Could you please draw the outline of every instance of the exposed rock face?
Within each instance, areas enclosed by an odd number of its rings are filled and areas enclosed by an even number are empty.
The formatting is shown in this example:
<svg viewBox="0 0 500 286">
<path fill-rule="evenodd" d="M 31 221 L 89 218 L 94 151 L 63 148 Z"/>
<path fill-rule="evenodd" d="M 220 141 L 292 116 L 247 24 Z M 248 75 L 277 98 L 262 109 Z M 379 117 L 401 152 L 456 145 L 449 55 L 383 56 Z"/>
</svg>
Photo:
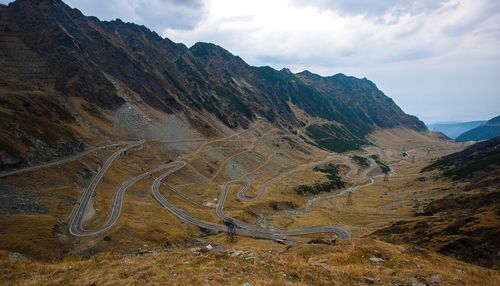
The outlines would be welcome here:
<svg viewBox="0 0 500 286">
<path fill-rule="evenodd" d="M 215 44 L 198 43 L 190 48 L 161 37 L 145 27 L 119 20 L 104 22 L 94 17 L 87 17 L 58 0 L 18 0 L 6 6 L 0 5 L 0 122 L 3 157 L 9 159 L 1 165 L 6 169 L 19 165 L 16 158 L 20 159 L 24 165 L 45 159 L 34 155 L 63 142 L 76 148 L 93 136 L 110 137 L 110 132 L 80 118 L 82 110 L 74 107 L 73 98 L 84 99 L 84 111 L 95 118 L 105 120 L 106 116 L 126 104 L 144 104 L 156 112 L 171 114 L 183 113 L 191 124 L 203 134 L 213 134 L 217 132 L 206 130 L 210 124 L 199 124 L 209 115 L 230 128 L 245 128 L 259 116 L 285 130 L 294 132 L 307 125 L 302 135 L 306 141 L 328 150 L 343 151 L 367 143 L 364 136 L 377 127 L 405 126 L 417 130 L 426 130 L 425 125 L 416 118 L 403 112 L 370 81 L 342 75 L 323 77 L 307 72 L 295 74 L 286 69 L 278 71 L 268 67 L 253 67 Z M 87 126 L 94 135 L 82 134 L 81 125 Z M 121 94 L 131 94 L 138 97 L 131 102 Z M 17 136 L 22 142 L 10 140 L 23 132 L 27 133 Z M 316 124 L 308 124 L 311 118 L 315 119 Z M 41 142 L 34 148 L 36 139 Z"/>
</svg>

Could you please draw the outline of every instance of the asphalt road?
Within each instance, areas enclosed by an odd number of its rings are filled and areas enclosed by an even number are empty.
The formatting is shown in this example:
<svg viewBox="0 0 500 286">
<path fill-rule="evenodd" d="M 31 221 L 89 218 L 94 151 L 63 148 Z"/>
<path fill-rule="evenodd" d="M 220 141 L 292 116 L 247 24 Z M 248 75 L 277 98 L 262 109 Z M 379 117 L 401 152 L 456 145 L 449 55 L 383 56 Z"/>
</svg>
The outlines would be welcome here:
<svg viewBox="0 0 500 286">
<path fill-rule="evenodd" d="M 58 160 L 30 167 L 28 167 L 11 171 L 2 173 L 0 173 L 0 178 L 2 178 L 10 176 L 24 173 L 38 170 L 44 168 L 55 166 L 76 160 L 89 154 L 97 151 L 111 147 L 117 147 L 117 146 L 133 144 L 139 141 L 121 141 L 102 146 L 94 147 L 77 154 L 72 155 Z M 164 143 L 178 143 L 195 142 L 206 141 L 206 139 L 200 138 L 194 138 L 190 139 L 164 140 L 149 140 L 149 142 L 155 142 L 153 141 Z"/>
<path fill-rule="evenodd" d="M 149 176 L 154 173 L 172 166 L 169 164 L 165 164 L 158 167 L 152 170 L 136 176 L 130 178 L 125 181 L 116 189 L 115 194 L 112 201 L 111 210 L 111 215 L 103 226 L 93 230 L 85 230 L 82 226 L 78 227 L 77 226 L 73 227 L 73 232 L 71 232 L 71 225 L 70 227 L 70 231 L 73 235 L 78 236 L 87 236 L 100 234 L 106 232 L 113 227 L 120 217 L 123 204 L 123 200 L 125 192 L 128 188 L 137 182 Z M 73 220 L 77 223 L 83 219 L 79 218 L 78 220 Z M 83 214 L 81 214 L 77 211 L 76 213 L 83 217 Z"/>
<path fill-rule="evenodd" d="M 32 171 L 61 164 L 75 160 L 93 152 L 110 147 L 126 145 L 109 157 L 91 180 L 72 212 L 69 228 L 70 233 L 75 236 L 88 236 L 101 234 L 106 232 L 113 227 L 120 217 L 125 193 L 128 188 L 139 181 L 155 173 L 165 169 L 171 168 L 155 179 L 151 188 L 153 197 L 163 206 L 184 221 L 212 231 L 219 232 L 227 231 L 227 227 L 190 216 L 185 210 L 176 206 L 163 197 L 159 191 L 163 179 L 189 164 L 181 160 L 161 165 L 154 169 L 129 178 L 120 184 L 116 189 L 111 206 L 111 213 L 105 224 L 93 230 L 84 229 L 84 216 L 99 182 L 115 160 L 124 152 L 132 148 L 142 145 L 146 141 L 124 141 L 93 148 L 78 154 L 57 161 L 0 174 L 0 178 Z M 340 227 L 326 226 L 312 227 L 294 230 L 268 230 L 224 215 L 224 204 L 228 194 L 230 186 L 234 184 L 242 184 L 242 189 L 235 194 L 240 200 L 249 201 L 256 201 L 264 198 L 270 185 L 303 170 L 333 161 L 338 158 L 331 156 L 321 161 L 311 163 L 277 175 L 264 183 L 255 197 L 245 196 L 251 184 L 246 180 L 236 180 L 225 183 L 216 210 L 217 216 L 223 221 L 230 219 L 236 223 L 237 227 L 236 232 L 241 235 L 269 239 L 276 239 L 286 237 L 288 242 L 299 242 L 303 239 L 290 237 L 316 233 L 334 233 L 341 239 L 349 239 L 351 235 L 348 231 Z M 190 202 L 200 206 L 200 204 L 190 199 L 184 192 L 178 191 L 163 183 L 167 188 Z M 202 139 L 195 138 L 180 140 L 158 140 L 167 143 L 195 142 L 205 141 Z M 353 165 L 349 164 L 350 169 L 348 178 L 356 171 Z M 373 178 L 370 177 L 370 183 L 354 187 L 358 189 L 373 183 Z M 204 147 L 203 143 L 199 148 Z"/>
<path fill-rule="evenodd" d="M 197 226 L 201 228 L 209 230 L 213 232 L 226 232 L 228 228 L 224 225 L 221 225 L 210 222 L 205 221 L 198 218 L 193 217 L 187 213 L 184 209 L 178 207 L 170 202 L 160 193 L 159 189 L 163 179 L 166 177 L 179 170 L 187 164 L 183 161 L 175 161 L 176 166 L 172 169 L 156 178 L 153 183 L 151 187 L 151 191 L 153 196 L 162 206 L 166 208 L 180 219 L 184 221 Z M 246 236 L 273 240 L 277 238 L 276 234 L 270 231 L 262 231 L 237 228 L 236 233 L 240 235 Z M 296 242 L 293 239 L 292 242 Z"/>
<path fill-rule="evenodd" d="M 244 188 L 236 194 L 239 199 L 245 201 L 253 201 L 260 200 L 266 195 L 268 187 L 272 184 L 289 176 L 295 173 L 300 172 L 304 170 L 312 168 L 316 166 L 328 163 L 338 159 L 338 158 L 334 156 L 330 156 L 325 159 L 317 162 L 313 162 L 309 164 L 302 166 L 296 168 L 278 175 L 265 182 L 261 187 L 258 193 L 255 197 L 249 197 L 245 195 L 249 188 Z"/>
<path fill-rule="evenodd" d="M 92 148 L 80 153 L 70 156 L 64 158 L 60 160 L 55 161 L 34 166 L 3 173 L 0 173 L 0 178 L 2 178 L 14 175 L 28 172 L 33 171 L 44 168 L 59 165 L 71 161 L 78 159 L 84 156 L 93 152 L 107 148 L 112 147 L 128 144 L 131 142 L 123 142 L 119 143 L 115 143 L 103 146 Z"/>
<path fill-rule="evenodd" d="M 162 184 L 178 195 L 193 202 L 184 192 L 173 189 L 163 182 L 165 178 L 186 166 L 188 162 L 180 160 L 161 165 L 156 168 L 133 177 L 128 178 L 116 190 L 111 207 L 111 213 L 106 223 L 97 229 L 89 230 L 83 228 L 84 215 L 94 193 L 97 185 L 114 161 L 126 150 L 142 145 L 144 141 L 136 142 L 128 142 L 128 145 L 120 149 L 109 157 L 85 189 L 82 197 L 75 207 L 69 229 L 70 233 L 76 236 L 86 236 L 102 234 L 112 228 L 120 216 L 125 192 L 130 186 L 154 173 L 167 169 L 169 170 L 155 178 L 151 188 L 152 196 L 163 206 L 183 221 L 214 232 L 227 232 L 226 225 L 209 222 L 192 216 L 183 209 L 168 201 L 159 191 Z M 240 200 L 251 201 L 263 199 L 270 185 L 303 170 L 333 161 L 338 158 L 331 156 L 321 161 L 314 162 L 277 175 L 264 183 L 255 197 L 245 196 L 251 184 L 245 179 L 229 181 L 225 183 L 216 208 L 216 214 L 223 221 L 231 220 L 237 225 L 236 232 L 240 235 L 273 240 L 286 239 L 286 243 L 294 243 L 306 240 L 297 236 L 319 233 L 333 233 L 341 239 L 350 239 L 351 233 L 343 228 L 335 226 L 318 226 L 292 230 L 283 230 L 267 229 L 229 217 L 224 214 L 224 205 L 232 185 L 243 185 L 236 195 Z M 369 177 L 369 182 L 362 185 L 353 186 L 341 192 L 343 194 L 349 191 L 354 191 L 373 183 L 373 177 Z M 361 174 L 365 177 L 377 165 L 371 160 L 371 166 Z M 350 178 L 357 170 L 353 164 L 348 164 Z M 108 146 L 118 146 L 118 142 Z M 49 164 L 57 164 L 62 162 L 55 162 Z"/>
<path fill-rule="evenodd" d="M 252 232 L 265 232 L 271 234 L 273 238 L 281 238 L 285 237 L 289 240 L 288 236 L 294 236 L 311 234 L 320 233 L 332 233 L 337 235 L 341 239 L 345 240 L 350 239 L 351 235 L 349 231 L 345 229 L 340 227 L 330 226 L 323 226 L 311 227 L 293 230 L 266 230 L 259 227 L 255 225 L 247 223 L 237 219 L 229 217 L 224 214 L 224 204 L 228 194 L 230 186 L 234 184 L 242 184 L 243 188 L 239 192 L 245 193 L 248 189 L 250 187 L 250 183 L 247 181 L 231 181 L 226 183 L 223 187 L 223 191 L 220 196 L 216 211 L 217 216 L 223 221 L 232 220 L 239 228 L 246 229 Z M 280 177 L 281 179 L 284 177 Z"/>
<path fill-rule="evenodd" d="M 132 143 L 122 148 L 110 156 L 92 179 L 89 184 L 84 190 L 84 193 L 82 197 L 78 202 L 73 212 L 69 228 L 70 233 L 76 236 L 83 236 L 101 233 L 106 230 L 86 231 L 83 226 L 84 215 L 90 201 L 97 185 L 111 165 L 123 152 L 135 147 L 142 145 L 143 141 L 137 141 L 139 142 Z M 120 203 L 113 203 L 112 210 L 112 214 L 108 222 L 111 223 L 110 228 L 116 221 L 121 211 L 121 202 L 123 198 L 124 189 L 119 196 L 119 192 L 115 195 L 115 199 L 119 199 Z"/>
<path fill-rule="evenodd" d="M 84 215 L 90 201 L 97 185 L 106 172 L 114 161 L 125 151 L 142 144 L 142 142 L 137 142 L 121 149 L 109 157 L 104 164 L 85 189 L 81 199 L 75 208 L 69 228 L 70 233 L 76 236 L 86 236 L 102 234 L 110 229 L 117 221 L 121 213 L 124 194 L 128 187 L 150 175 L 163 169 L 170 168 L 168 171 L 162 174 L 155 179 L 151 187 L 151 191 L 154 198 L 163 206 L 179 218 L 184 221 L 205 229 L 215 232 L 224 232 L 228 230 L 226 226 L 210 222 L 191 216 L 183 209 L 169 202 L 159 191 L 164 179 L 187 165 L 186 161 L 176 161 L 162 165 L 152 170 L 130 178 L 123 182 L 116 190 L 111 207 L 111 214 L 106 223 L 97 229 L 89 230 L 84 229 L 83 224 Z M 303 241 L 303 239 L 290 237 L 317 233 L 334 233 L 341 239 L 350 239 L 350 233 L 345 229 L 338 227 L 328 226 L 312 227 L 294 230 L 268 230 L 260 228 L 257 226 L 233 219 L 237 226 L 236 232 L 240 235 L 273 240 L 285 238 L 287 242 L 292 243 Z M 239 192 L 244 193 L 248 190 L 250 185 L 248 181 L 230 181 L 224 185 L 224 189 L 222 193 L 216 209 L 216 213 L 223 221 L 230 218 L 224 215 L 223 209 L 224 203 L 227 197 L 230 185 L 235 184 L 243 184 L 243 189 Z M 262 188 L 267 188 L 271 183 L 290 175 L 300 170 L 295 169 L 282 174 L 268 181 Z M 314 163 L 318 165 L 330 160 L 329 158 L 318 163 Z M 315 164 L 311 164 L 301 169 L 310 167 Z M 265 194 L 266 190 L 261 193 Z"/>
</svg>

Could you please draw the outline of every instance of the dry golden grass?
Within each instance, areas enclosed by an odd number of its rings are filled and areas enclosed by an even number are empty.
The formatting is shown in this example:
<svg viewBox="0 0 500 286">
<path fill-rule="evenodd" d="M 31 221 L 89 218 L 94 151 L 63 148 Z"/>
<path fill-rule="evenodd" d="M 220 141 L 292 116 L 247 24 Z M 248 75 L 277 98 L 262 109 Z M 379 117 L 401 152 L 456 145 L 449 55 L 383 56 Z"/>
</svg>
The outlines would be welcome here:
<svg viewBox="0 0 500 286">
<path fill-rule="evenodd" d="M 58 219 L 66 221 L 73 207 L 72 203 L 81 195 L 84 184 L 74 175 L 85 166 L 94 172 L 115 150 L 111 148 L 60 167 L 43 169 L 22 177 L 7 178 L 6 182 L 20 188 L 28 188 L 36 181 L 44 186 L 30 195 L 39 199 L 44 191 L 47 199 L 39 201 L 44 207 L 44 214 L 36 216 L 14 215 L 0 219 L 0 244 L 4 250 L 20 252 L 34 259 L 48 259 L 98 255 L 88 260 L 72 259 L 52 264 L 28 261 L 13 262 L 4 256 L 0 262 L 0 278 L 8 284 L 35 285 L 65 284 L 72 285 L 139 285 L 144 283 L 163 285 L 198 285 L 241 284 L 248 281 L 256 285 L 348 285 L 365 283 L 366 276 L 378 279 L 377 284 L 407 283 L 411 276 L 426 282 L 432 275 L 441 274 L 442 284 L 459 285 L 494 285 L 499 283 L 498 274 L 433 253 L 405 253 L 405 248 L 372 240 L 359 238 L 396 220 L 413 219 L 411 213 L 423 202 L 449 194 L 448 185 L 436 185 L 432 177 L 435 173 L 419 174 L 420 169 L 438 156 L 457 150 L 459 146 L 445 144 L 413 132 L 394 130 L 389 134 L 374 134 L 384 144 L 384 149 L 371 147 L 361 155 L 378 154 L 396 170 L 396 174 L 386 183 L 379 176 L 374 184 L 353 193 L 354 205 L 345 205 L 346 196 L 328 197 L 315 201 L 310 211 L 300 215 L 287 215 L 271 218 L 268 226 L 291 229 L 320 225 L 336 225 L 350 230 L 356 239 L 351 242 L 340 242 L 339 246 L 309 245 L 294 246 L 288 249 L 271 241 L 242 238 L 234 245 L 227 245 L 223 234 L 205 237 L 197 227 L 183 222 L 158 204 L 151 196 L 150 189 L 153 178 L 147 178 L 130 187 L 126 193 L 121 216 L 116 224 L 108 233 L 95 237 L 74 238 L 66 234 L 55 235 L 51 229 Z M 325 152 L 302 146 L 301 152 L 291 148 L 293 144 L 279 136 L 269 126 L 258 125 L 222 141 L 186 144 L 184 152 L 174 144 L 148 141 L 143 148 L 118 159 L 106 174 L 96 190 L 94 205 L 97 212 L 87 224 L 89 228 L 100 226 L 107 220 L 115 188 L 128 177 L 142 173 L 140 169 L 149 170 L 168 160 L 174 160 L 180 155 L 185 155 L 191 165 L 164 180 L 193 200 L 212 207 L 201 207 L 162 188 L 163 195 L 195 217 L 220 223 L 213 208 L 222 190 L 221 185 L 226 180 L 235 179 L 231 166 L 235 164 L 245 171 L 252 184 L 249 195 L 255 195 L 263 182 L 285 171 L 326 158 Z M 313 183 L 323 179 L 321 173 L 304 170 L 271 185 L 264 200 L 256 202 L 240 202 L 234 195 L 242 186 L 233 186 L 226 202 L 226 214 L 250 222 L 255 222 L 260 216 L 274 214 L 271 202 L 294 205 L 301 209 L 310 197 L 303 197 L 291 191 L 296 185 Z M 251 251 L 258 258 L 232 257 L 229 253 L 215 251 L 197 256 L 183 247 L 197 238 L 222 244 L 229 248 Z M 122 254 L 134 252 L 139 248 L 175 247 L 170 251 L 151 256 L 127 257 Z M 376 249 L 391 259 L 381 264 L 375 264 L 367 260 Z M 400 155 L 403 148 L 417 157 L 417 163 L 400 162 Z M 393 139 L 401 135 L 412 136 L 410 141 Z M 425 147 L 433 143 L 433 152 L 427 156 Z M 315 238 L 329 237 L 326 235 L 311 235 Z M 367 178 L 361 178 L 352 183 L 361 183 Z M 421 176 L 426 178 L 423 182 L 415 180 Z M 104 235 L 111 237 L 110 241 L 103 240 Z M 249 139 L 254 141 L 231 141 Z"/>
<path fill-rule="evenodd" d="M 386 162 L 392 162 L 391 167 L 395 172 L 388 182 L 384 181 L 382 176 L 378 176 L 373 184 L 355 191 L 352 195 L 354 205 L 346 205 L 347 195 L 323 194 L 324 198 L 314 201 L 313 207 L 309 212 L 299 215 L 281 216 L 271 220 L 271 225 L 276 228 L 297 228 L 315 225 L 337 225 L 348 229 L 357 237 L 368 234 L 397 220 L 413 219 L 413 211 L 425 202 L 442 197 L 450 193 L 453 189 L 448 190 L 450 183 L 441 181 L 437 182 L 433 179 L 435 172 L 421 174 L 420 170 L 434 159 L 454 151 L 460 147 L 455 144 L 447 144 L 443 142 L 435 142 L 431 139 L 426 139 L 433 143 L 431 154 L 427 155 L 426 145 L 428 141 L 420 142 L 417 137 L 410 141 L 414 149 L 406 149 L 410 156 L 416 155 L 416 163 L 401 161 L 401 151 L 404 147 L 393 141 L 391 149 L 382 149 L 378 147 L 370 147 L 365 155 L 370 154 L 381 154 L 385 152 Z M 301 182 L 313 182 L 315 178 L 313 172 L 304 171 L 273 185 L 269 189 L 269 198 L 278 201 L 291 200 L 297 202 L 293 199 L 296 195 L 288 191 Z M 367 182 L 367 177 L 354 182 L 359 183 Z M 372 175 L 380 174 L 379 170 L 375 170 Z M 305 200 L 297 204 L 302 207 Z M 424 178 L 423 183 L 416 178 Z"/>
<path fill-rule="evenodd" d="M 439 277 L 441 285 L 499 285 L 500 277 L 498 272 L 484 269 L 463 263 L 444 256 L 409 247 L 397 246 L 369 239 L 359 239 L 348 242 L 343 242 L 336 246 L 314 245 L 301 245 L 286 248 L 266 242 L 254 244 L 243 239 L 225 251 L 214 250 L 197 255 L 186 249 L 178 249 L 135 257 L 104 253 L 87 260 L 71 259 L 57 263 L 42 263 L 27 261 L 13 261 L 8 258 L 6 253 L 2 253 L 0 261 L 0 279 L 7 285 L 196 285 L 241 285 L 247 281 L 255 285 L 349 285 L 366 284 L 366 278 L 375 279 L 377 285 L 409 284 L 409 279 L 414 278 L 425 283 Z M 369 258 L 378 251 L 385 261 L 380 263 L 370 262 Z M 237 256 L 231 255 L 233 249 L 249 251 Z"/>
<path fill-rule="evenodd" d="M 0 229 L 4 232 L 0 236 L 0 244 L 3 249 L 8 249 L 11 251 L 26 254 L 36 259 L 51 260 L 61 259 L 67 252 L 69 248 L 67 244 L 59 240 L 53 232 L 53 228 L 57 221 L 55 216 L 34 214 L 32 215 L 11 215 L 4 217 L 0 220 Z"/>
</svg>

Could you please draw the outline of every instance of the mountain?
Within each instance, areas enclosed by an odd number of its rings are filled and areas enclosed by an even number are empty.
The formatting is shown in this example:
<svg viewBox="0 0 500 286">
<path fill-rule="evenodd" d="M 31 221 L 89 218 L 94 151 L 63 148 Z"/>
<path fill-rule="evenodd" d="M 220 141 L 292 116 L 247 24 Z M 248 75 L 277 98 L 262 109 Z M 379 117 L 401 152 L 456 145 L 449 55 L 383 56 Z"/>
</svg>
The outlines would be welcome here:
<svg viewBox="0 0 500 286">
<path fill-rule="evenodd" d="M 19 0 L 0 7 L 0 170 L 16 169 L 44 161 L 49 161 L 85 150 L 96 143 L 139 138 L 156 138 L 196 136 L 214 137 L 225 133 L 230 129 L 246 128 L 253 122 L 262 119 L 285 131 L 299 134 L 304 141 L 324 149 L 340 152 L 358 148 L 369 143 L 365 136 L 378 128 L 405 127 L 419 131 L 427 131 L 426 126 L 414 116 L 407 115 L 371 81 L 338 74 L 330 77 L 324 77 L 308 72 L 294 74 L 286 69 L 278 71 L 268 67 L 253 67 L 221 47 L 207 43 L 198 43 L 190 48 L 162 37 L 143 26 L 116 20 L 109 22 L 86 16 L 58 0 Z"/>
<path fill-rule="evenodd" d="M 489 139 L 500 135 L 500 115 L 489 120 L 483 124 L 475 128 L 461 134 L 455 140 L 461 142 L 470 141 L 477 141 Z"/>
<path fill-rule="evenodd" d="M 441 132 L 447 136 L 452 139 L 454 139 L 460 135 L 461 134 L 469 130 L 473 129 L 486 122 L 487 121 L 472 121 L 468 122 L 463 122 L 445 123 L 441 123 L 427 124 L 427 127 L 432 131 L 437 131 Z"/>
<path fill-rule="evenodd" d="M 449 255 L 464 261 L 487 267 L 496 268 L 500 265 L 500 257 L 496 251 L 500 246 L 500 188 L 500 136 L 492 139 L 476 143 L 462 151 L 445 156 L 441 158 L 424 168 L 421 172 L 429 172 L 433 170 L 438 170 L 435 180 L 442 181 L 451 179 L 453 183 L 451 189 L 445 188 L 441 189 L 448 194 L 423 205 L 421 211 L 415 213 L 416 219 L 412 221 L 399 221 L 386 228 L 376 231 L 374 236 L 393 243 L 410 243 Z"/>
<path fill-rule="evenodd" d="M 462 151 L 445 156 L 423 169 L 424 172 L 436 169 L 445 170 L 443 174 L 446 177 L 450 177 L 457 180 L 476 177 L 480 174 L 488 176 L 490 172 L 499 170 L 497 170 L 500 165 L 500 137 L 496 137 L 482 142 L 479 142 L 467 148 Z"/>
</svg>

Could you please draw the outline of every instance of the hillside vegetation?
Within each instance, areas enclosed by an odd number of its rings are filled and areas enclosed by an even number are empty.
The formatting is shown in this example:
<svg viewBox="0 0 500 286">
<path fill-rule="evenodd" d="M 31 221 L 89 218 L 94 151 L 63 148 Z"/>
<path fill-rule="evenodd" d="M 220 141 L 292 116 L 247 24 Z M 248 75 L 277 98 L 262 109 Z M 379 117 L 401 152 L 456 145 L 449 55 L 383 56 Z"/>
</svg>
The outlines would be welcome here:
<svg viewBox="0 0 500 286">
<path fill-rule="evenodd" d="M 345 183 L 339 175 L 339 166 L 329 164 L 322 167 L 315 167 L 313 170 L 317 172 L 321 172 L 326 174 L 327 181 L 318 183 L 311 185 L 300 185 L 295 188 L 295 192 L 301 195 L 316 195 L 322 192 L 331 192 L 334 190 L 345 188 Z"/>
</svg>

